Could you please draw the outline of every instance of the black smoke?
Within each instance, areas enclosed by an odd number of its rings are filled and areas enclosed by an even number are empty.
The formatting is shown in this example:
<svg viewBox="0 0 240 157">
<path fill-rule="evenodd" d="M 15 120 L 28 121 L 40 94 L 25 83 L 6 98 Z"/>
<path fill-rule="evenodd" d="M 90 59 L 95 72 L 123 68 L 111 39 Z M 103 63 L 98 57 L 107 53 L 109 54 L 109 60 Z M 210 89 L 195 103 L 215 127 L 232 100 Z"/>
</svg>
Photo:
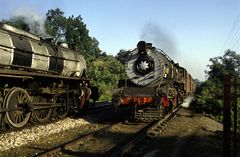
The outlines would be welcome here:
<svg viewBox="0 0 240 157">
<path fill-rule="evenodd" d="M 171 57 L 176 57 L 176 48 L 174 40 L 174 37 L 165 31 L 155 24 L 151 23 L 149 23 L 144 26 L 141 36 L 141 40 L 145 40 L 146 42 L 150 42 L 152 43 L 154 47 L 161 49 L 168 55 Z"/>
</svg>

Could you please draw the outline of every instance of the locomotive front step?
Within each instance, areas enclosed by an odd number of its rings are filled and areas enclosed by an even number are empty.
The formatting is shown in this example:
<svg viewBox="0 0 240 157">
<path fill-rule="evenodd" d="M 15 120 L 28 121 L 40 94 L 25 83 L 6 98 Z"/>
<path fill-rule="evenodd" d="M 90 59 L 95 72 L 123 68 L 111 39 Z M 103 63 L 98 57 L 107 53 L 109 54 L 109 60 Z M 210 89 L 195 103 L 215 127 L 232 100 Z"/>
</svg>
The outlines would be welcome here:
<svg viewBox="0 0 240 157">
<path fill-rule="evenodd" d="M 158 120 L 164 117 L 164 113 L 162 109 L 152 108 L 148 108 L 144 109 L 135 109 L 134 116 L 135 119 L 146 120 Z"/>
</svg>

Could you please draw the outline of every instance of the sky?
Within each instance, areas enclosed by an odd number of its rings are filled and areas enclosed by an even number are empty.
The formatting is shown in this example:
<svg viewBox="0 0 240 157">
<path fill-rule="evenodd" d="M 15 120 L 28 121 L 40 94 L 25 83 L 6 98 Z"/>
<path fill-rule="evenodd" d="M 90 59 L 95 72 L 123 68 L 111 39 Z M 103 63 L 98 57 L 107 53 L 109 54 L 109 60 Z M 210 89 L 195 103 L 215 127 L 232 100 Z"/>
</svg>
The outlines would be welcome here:
<svg viewBox="0 0 240 157">
<path fill-rule="evenodd" d="M 240 47 L 240 25 L 237 20 L 240 14 L 240 0 L 21 0 L 0 0 L 0 20 L 4 19 L 8 19 L 13 16 L 22 15 L 29 17 L 29 19 L 35 19 L 40 20 L 44 19 L 48 10 L 59 8 L 63 11 L 65 16 L 81 16 L 89 31 L 89 35 L 96 38 L 99 42 L 100 49 L 108 54 L 116 55 L 120 49 L 130 50 L 135 48 L 138 41 L 142 40 L 153 43 L 153 46 L 163 50 L 167 54 L 177 63 L 181 66 L 187 69 L 194 79 L 198 79 L 203 82 L 206 78 L 205 70 L 209 70 L 206 65 L 210 65 L 209 59 L 214 57 L 223 56 L 225 49 L 231 49 L 239 53 Z"/>
</svg>

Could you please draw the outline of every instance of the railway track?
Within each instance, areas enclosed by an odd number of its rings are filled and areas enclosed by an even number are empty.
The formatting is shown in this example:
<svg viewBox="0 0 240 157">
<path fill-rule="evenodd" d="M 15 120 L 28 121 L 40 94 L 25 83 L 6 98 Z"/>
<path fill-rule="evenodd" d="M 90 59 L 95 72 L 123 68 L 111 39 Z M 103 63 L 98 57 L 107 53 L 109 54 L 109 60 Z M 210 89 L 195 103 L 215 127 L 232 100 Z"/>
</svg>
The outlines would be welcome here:
<svg viewBox="0 0 240 157">
<path fill-rule="evenodd" d="M 106 131 L 110 129 L 115 125 L 117 124 L 115 123 L 112 124 L 107 126 L 101 129 L 87 134 L 79 137 L 70 141 L 55 147 L 44 152 L 37 154 L 36 157 L 43 157 L 56 156 L 60 154 L 62 151 L 63 153 L 68 151 L 68 148 L 73 146 L 80 142 L 88 139 L 101 132 L 102 132 Z"/>
<path fill-rule="evenodd" d="M 156 120 L 151 122 L 145 127 L 137 132 L 130 138 L 117 145 L 106 153 L 106 154 L 103 155 L 106 157 L 117 157 L 121 156 L 125 153 L 140 141 L 149 134 L 151 136 L 156 134 L 153 132 L 161 132 L 166 126 L 168 122 L 169 121 L 174 117 L 176 116 L 179 111 L 180 111 L 181 107 L 179 106 L 171 113 L 167 115 L 164 119 L 157 121 Z"/>
<path fill-rule="evenodd" d="M 108 135 L 109 134 L 105 132 L 110 132 L 111 129 L 118 126 L 123 124 L 120 122 L 114 123 L 107 126 L 103 128 L 98 130 L 79 137 L 67 142 L 47 150 L 36 155 L 36 157 L 58 156 L 66 156 L 70 155 L 83 156 L 104 156 L 108 157 L 110 156 L 114 157 L 117 156 L 121 156 L 126 152 L 133 146 L 141 140 L 146 136 L 151 134 L 153 130 L 159 129 L 159 128 L 163 129 L 167 122 L 175 116 L 181 108 L 180 107 L 175 109 L 172 113 L 168 115 L 163 119 L 159 121 L 155 120 L 148 123 L 143 123 L 142 127 L 140 128 L 132 134 L 122 140 L 118 143 L 115 140 L 115 145 L 113 146 L 108 145 L 110 149 L 107 150 L 103 150 L 99 152 L 93 152 L 89 153 L 82 151 L 74 150 L 73 147 L 77 147 L 75 146 L 80 144 L 78 143 L 84 143 L 82 142 L 92 140 L 97 136 L 101 136 L 105 134 L 107 137 Z M 136 125 L 136 123 L 131 123 L 133 124 L 126 124 L 129 125 Z M 82 147 L 84 147 L 84 144 L 82 144 Z M 87 142 L 85 143 L 89 143 L 91 142 Z"/>
</svg>

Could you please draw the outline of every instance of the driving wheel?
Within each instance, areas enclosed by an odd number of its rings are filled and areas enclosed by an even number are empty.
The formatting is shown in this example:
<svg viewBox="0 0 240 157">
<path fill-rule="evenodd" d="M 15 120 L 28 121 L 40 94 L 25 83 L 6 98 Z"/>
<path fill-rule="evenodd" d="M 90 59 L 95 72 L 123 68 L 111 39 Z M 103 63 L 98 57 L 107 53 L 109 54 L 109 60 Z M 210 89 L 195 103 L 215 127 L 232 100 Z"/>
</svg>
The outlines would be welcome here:
<svg viewBox="0 0 240 157">
<path fill-rule="evenodd" d="M 30 97 L 26 90 L 25 90 L 21 88 L 15 88 L 11 90 L 10 90 L 6 98 L 5 104 L 5 108 L 11 111 L 6 112 L 6 117 L 9 123 L 14 127 L 18 128 L 24 126 L 28 121 L 31 115 L 31 113 L 28 106 L 28 102 L 30 101 Z"/>
<path fill-rule="evenodd" d="M 60 103 L 61 105 L 60 107 L 54 108 L 54 112 L 57 117 L 61 119 L 62 119 L 67 116 L 69 109 L 69 105 L 67 103 L 66 98 L 62 97 L 58 97 L 54 99 L 56 99 L 56 103 Z"/>
<path fill-rule="evenodd" d="M 51 108 L 46 108 L 44 109 L 40 109 L 33 111 L 33 118 L 39 122 L 43 123 L 44 122 L 45 122 L 50 119 L 50 118 L 52 114 L 53 109 Z M 32 98 L 33 105 L 35 103 L 43 103 L 50 102 L 45 98 L 43 98 L 38 96 L 35 96 L 33 97 Z"/>
</svg>

